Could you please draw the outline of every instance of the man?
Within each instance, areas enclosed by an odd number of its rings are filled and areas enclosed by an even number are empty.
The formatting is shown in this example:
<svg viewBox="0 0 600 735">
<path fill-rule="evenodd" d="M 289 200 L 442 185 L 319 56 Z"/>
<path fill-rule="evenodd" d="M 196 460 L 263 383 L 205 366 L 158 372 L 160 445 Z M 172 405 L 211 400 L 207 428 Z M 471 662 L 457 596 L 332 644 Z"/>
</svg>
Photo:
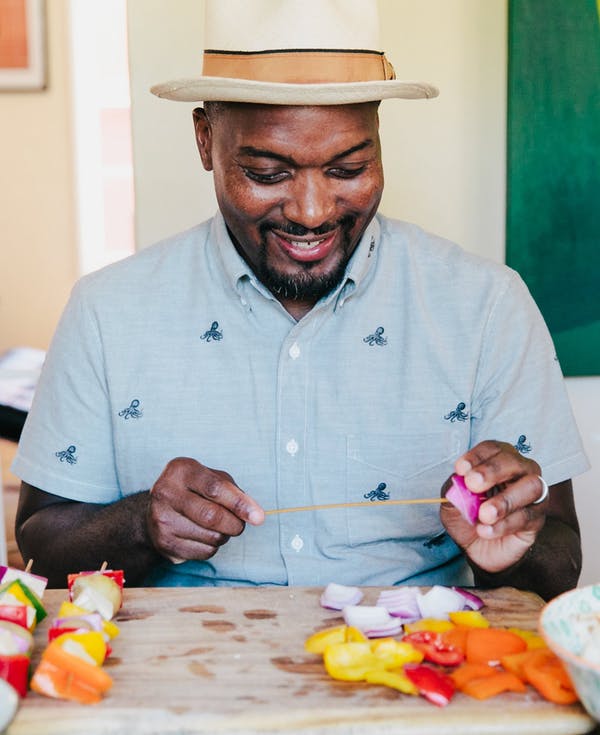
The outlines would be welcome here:
<svg viewBox="0 0 600 735">
<path fill-rule="evenodd" d="M 193 113 L 203 168 L 212 172 L 220 213 L 211 221 L 86 278 L 76 288 L 55 336 L 13 469 L 23 480 L 16 532 L 23 555 L 55 585 L 63 586 L 67 572 L 102 564 L 124 568 L 129 584 L 237 585 L 248 584 L 468 584 L 507 584 L 535 590 L 547 598 L 577 584 L 581 551 L 570 478 L 587 468 L 547 330 L 520 279 L 508 269 L 484 262 L 412 226 L 376 216 L 384 184 L 377 119 L 380 99 L 435 96 L 431 86 L 398 81 L 372 39 L 374 7 L 364 2 L 318 3 L 318 24 L 305 2 L 208 4 L 206 36 L 211 39 L 201 79 L 175 81 L 153 89 L 161 97 L 205 103 Z M 453 508 L 435 502 L 456 470 L 472 491 L 488 493 L 473 527 Z"/>
</svg>

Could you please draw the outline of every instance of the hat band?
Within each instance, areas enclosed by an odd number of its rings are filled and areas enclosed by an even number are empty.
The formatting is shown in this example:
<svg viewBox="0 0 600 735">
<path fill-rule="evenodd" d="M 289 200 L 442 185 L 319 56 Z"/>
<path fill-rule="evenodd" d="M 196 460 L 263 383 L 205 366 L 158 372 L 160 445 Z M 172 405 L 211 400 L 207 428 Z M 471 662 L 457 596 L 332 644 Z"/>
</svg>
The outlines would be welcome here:
<svg viewBox="0 0 600 735">
<path fill-rule="evenodd" d="M 250 52 L 238 52 L 215 50 L 204 51 L 203 62 L 203 76 L 250 80 L 260 82 L 295 84 L 347 83 L 396 79 L 392 64 L 386 58 L 383 52 L 364 50 L 341 50 L 299 49 Z"/>
</svg>

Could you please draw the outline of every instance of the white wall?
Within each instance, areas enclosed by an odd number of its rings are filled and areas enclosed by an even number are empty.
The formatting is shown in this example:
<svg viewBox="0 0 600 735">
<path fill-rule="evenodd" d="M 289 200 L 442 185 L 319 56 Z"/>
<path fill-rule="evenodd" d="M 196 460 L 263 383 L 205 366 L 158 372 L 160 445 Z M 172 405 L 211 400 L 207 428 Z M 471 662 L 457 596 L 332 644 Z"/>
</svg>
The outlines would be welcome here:
<svg viewBox="0 0 600 735">
<path fill-rule="evenodd" d="M 441 87 L 440 98 L 429 101 L 384 101 L 381 112 L 386 188 L 381 209 L 387 214 L 410 220 L 462 244 L 467 249 L 501 262 L 504 258 L 506 73 L 506 24 L 507 0 L 379 0 L 383 47 L 395 67 L 398 78 L 427 80 Z M 128 0 L 130 39 L 138 243 L 140 247 L 211 216 L 215 206 L 211 177 L 202 171 L 195 148 L 191 122 L 192 105 L 158 100 L 147 92 L 151 84 L 200 72 L 202 41 L 202 3 L 191 0 L 135 0 Z M 574 482 L 584 541 L 584 569 L 580 584 L 600 580 L 600 556 L 595 551 L 595 519 L 598 514 L 597 488 L 600 483 L 598 466 Z M 600 378 L 567 380 L 576 417 L 592 464 L 600 454 Z"/>
</svg>

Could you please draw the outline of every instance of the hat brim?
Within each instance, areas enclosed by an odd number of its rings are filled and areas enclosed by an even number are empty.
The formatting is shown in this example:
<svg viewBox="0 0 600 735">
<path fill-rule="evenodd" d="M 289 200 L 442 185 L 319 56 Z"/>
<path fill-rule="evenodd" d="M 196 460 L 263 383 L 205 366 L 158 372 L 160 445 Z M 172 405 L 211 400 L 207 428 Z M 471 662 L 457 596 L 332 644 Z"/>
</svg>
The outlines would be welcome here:
<svg viewBox="0 0 600 735">
<path fill-rule="evenodd" d="M 150 91 L 158 97 L 174 101 L 193 102 L 216 101 L 284 105 L 340 105 L 361 103 L 393 98 L 408 99 L 429 99 L 437 97 L 439 91 L 435 86 L 425 83 L 394 80 L 387 80 L 345 83 L 299 84 L 260 82 L 251 80 L 216 77 L 201 77 L 193 79 L 179 79 L 152 86 Z"/>
</svg>

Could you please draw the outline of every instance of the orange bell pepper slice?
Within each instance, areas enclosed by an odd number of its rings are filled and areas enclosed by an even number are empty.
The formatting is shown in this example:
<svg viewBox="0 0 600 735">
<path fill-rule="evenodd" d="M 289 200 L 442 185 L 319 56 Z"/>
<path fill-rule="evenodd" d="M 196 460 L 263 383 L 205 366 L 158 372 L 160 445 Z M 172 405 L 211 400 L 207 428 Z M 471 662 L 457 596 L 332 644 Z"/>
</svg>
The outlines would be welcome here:
<svg viewBox="0 0 600 735">
<path fill-rule="evenodd" d="M 441 637 L 445 644 L 453 647 L 463 652 L 463 655 L 466 651 L 466 647 L 467 637 L 471 629 L 469 626 L 464 625 L 455 625 L 455 627 L 447 631 L 441 633 Z"/>
<path fill-rule="evenodd" d="M 490 664 L 499 663 L 503 656 L 526 650 L 527 645 L 523 638 L 514 633 L 502 628 L 488 627 L 490 628 L 471 628 L 467 636 L 466 649 L 466 660 L 471 663 L 486 663 Z"/>
<path fill-rule="evenodd" d="M 465 685 L 470 681 L 474 679 L 479 679 L 492 676 L 497 673 L 497 669 L 485 663 L 463 663 L 451 672 L 449 675 L 454 682 L 457 689 L 462 690 Z"/>
<path fill-rule="evenodd" d="M 526 692 L 526 686 L 513 672 L 499 670 L 488 676 L 487 673 L 484 677 L 471 679 L 465 683 L 461 689 L 462 692 L 474 698 L 481 700 L 486 699 L 507 691 L 522 693 Z"/>
<path fill-rule="evenodd" d="M 547 700 L 557 704 L 570 704 L 575 702 L 579 699 L 568 673 L 559 658 L 549 649 L 532 650 L 530 658 L 523 663 L 523 672 L 528 682 Z"/>
</svg>

